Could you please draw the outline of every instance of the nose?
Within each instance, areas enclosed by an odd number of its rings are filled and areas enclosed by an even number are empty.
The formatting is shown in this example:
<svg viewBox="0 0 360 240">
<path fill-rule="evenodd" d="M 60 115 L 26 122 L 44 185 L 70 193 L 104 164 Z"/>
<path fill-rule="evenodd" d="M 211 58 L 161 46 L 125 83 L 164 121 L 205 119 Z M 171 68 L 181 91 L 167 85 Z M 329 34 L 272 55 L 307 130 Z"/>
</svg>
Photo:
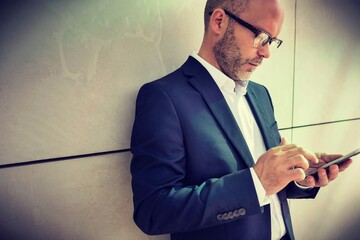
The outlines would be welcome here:
<svg viewBox="0 0 360 240">
<path fill-rule="evenodd" d="M 265 46 L 262 46 L 262 45 L 258 47 L 258 55 L 264 58 L 269 58 L 270 56 L 270 46 L 268 42 Z"/>
</svg>

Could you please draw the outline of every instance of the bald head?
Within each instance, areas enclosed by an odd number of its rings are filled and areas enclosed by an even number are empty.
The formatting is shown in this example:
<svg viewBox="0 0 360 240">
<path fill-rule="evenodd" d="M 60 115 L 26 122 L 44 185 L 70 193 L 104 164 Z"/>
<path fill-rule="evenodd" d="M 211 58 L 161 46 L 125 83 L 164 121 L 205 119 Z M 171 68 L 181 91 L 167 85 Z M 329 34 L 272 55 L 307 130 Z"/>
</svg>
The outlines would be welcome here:
<svg viewBox="0 0 360 240">
<path fill-rule="evenodd" d="M 251 0 L 248 5 L 245 11 L 242 12 L 239 16 L 248 20 L 256 26 L 258 26 L 270 33 L 273 37 L 278 35 L 280 33 L 282 25 L 284 18 L 284 13 L 283 9 L 278 0 Z"/>
<path fill-rule="evenodd" d="M 208 24 L 210 19 L 210 15 L 209 13 L 217 8 L 227 9 L 235 14 L 239 14 L 244 11 L 245 11 L 250 1 L 251 0 L 208 0 L 207 1 L 205 8 L 204 15 L 205 31 L 207 31 Z"/>
<path fill-rule="evenodd" d="M 245 15 L 251 15 L 256 18 L 261 18 L 265 15 L 273 15 L 270 17 L 280 19 L 281 23 L 284 17 L 283 10 L 278 1 L 279 0 L 207 0 L 204 13 L 204 18 L 205 32 L 207 31 L 210 19 L 210 15 L 209 13 L 218 8 L 225 9 L 233 13 L 238 16 Z"/>
</svg>

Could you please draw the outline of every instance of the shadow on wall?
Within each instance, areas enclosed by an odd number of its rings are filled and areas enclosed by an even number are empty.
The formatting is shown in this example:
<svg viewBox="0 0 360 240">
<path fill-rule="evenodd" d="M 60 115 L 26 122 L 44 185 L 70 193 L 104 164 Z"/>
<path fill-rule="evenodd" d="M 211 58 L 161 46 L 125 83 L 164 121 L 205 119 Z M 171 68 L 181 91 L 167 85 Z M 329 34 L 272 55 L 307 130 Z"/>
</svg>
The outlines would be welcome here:
<svg viewBox="0 0 360 240">
<path fill-rule="evenodd" d="M 358 240 L 360 235 L 360 230 L 359 226 L 360 220 L 360 211 L 359 213 L 355 219 L 351 219 L 349 220 L 345 222 L 342 222 L 342 220 L 339 216 L 339 222 L 344 226 L 343 230 L 336 234 L 335 234 L 333 239 L 336 240 L 346 239 L 347 240 Z M 357 209 L 356 205 L 355 207 L 354 205 L 354 209 Z M 347 222 L 347 226 L 346 223 L 346 222 Z"/>
<path fill-rule="evenodd" d="M 18 167 L 7 169 L 0 169 L 0 239 L 13 240 L 25 239 L 30 240 L 65 239 L 93 240 L 104 239 L 145 240 L 149 238 L 139 230 L 133 222 L 132 217 L 133 210 L 131 189 L 130 185 L 129 160 L 131 156 L 128 152 L 103 156 L 99 156 L 62 162 L 57 162 L 35 165 L 28 167 Z"/>
</svg>

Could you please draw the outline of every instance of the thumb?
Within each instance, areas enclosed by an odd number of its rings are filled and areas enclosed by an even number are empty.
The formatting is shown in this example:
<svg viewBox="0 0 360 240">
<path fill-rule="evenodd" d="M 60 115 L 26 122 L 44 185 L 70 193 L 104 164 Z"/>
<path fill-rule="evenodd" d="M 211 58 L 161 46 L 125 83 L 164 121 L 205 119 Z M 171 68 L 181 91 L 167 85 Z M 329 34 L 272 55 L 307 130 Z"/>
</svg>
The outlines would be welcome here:
<svg viewBox="0 0 360 240">
<path fill-rule="evenodd" d="M 287 142 L 285 138 L 283 136 L 281 139 L 280 146 L 283 146 L 287 144 Z"/>
<path fill-rule="evenodd" d="M 290 171 L 291 175 L 292 175 L 291 177 L 293 181 L 297 181 L 297 182 L 305 180 L 306 176 L 305 171 L 301 168 L 295 168 L 291 170 Z"/>
</svg>

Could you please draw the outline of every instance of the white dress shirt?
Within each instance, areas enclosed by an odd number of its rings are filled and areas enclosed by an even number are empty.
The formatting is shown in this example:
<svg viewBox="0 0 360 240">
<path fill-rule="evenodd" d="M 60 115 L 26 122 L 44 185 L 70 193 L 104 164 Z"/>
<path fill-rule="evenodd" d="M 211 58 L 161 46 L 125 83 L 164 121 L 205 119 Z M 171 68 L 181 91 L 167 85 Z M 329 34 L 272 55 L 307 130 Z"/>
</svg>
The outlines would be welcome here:
<svg viewBox="0 0 360 240">
<path fill-rule="evenodd" d="M 234 116 L 239 127 L 246 141 L 248 147 L 255 162 L 259 159 L 260 156 L 266 152 L 266 148 L 260 131 L 252 112 L 245 97 L 248 81 L 235 81 L 231 79 L 222 72 L 201 58 L 197 53 L 193 53 L 191 56 L 197 60 L 205 67 L 216 83 L 223 95 Z M 250 168 L 251 173 L 259 201 L 259 206 L 264 206 L 270 203 L 271 215 L 271 239 L 279 239 L 286 234 L 285 224 L 282 216 L 280 202 L 278 197 L 276 194 L 268 196 L 253 168 Z"/>
</svg>

